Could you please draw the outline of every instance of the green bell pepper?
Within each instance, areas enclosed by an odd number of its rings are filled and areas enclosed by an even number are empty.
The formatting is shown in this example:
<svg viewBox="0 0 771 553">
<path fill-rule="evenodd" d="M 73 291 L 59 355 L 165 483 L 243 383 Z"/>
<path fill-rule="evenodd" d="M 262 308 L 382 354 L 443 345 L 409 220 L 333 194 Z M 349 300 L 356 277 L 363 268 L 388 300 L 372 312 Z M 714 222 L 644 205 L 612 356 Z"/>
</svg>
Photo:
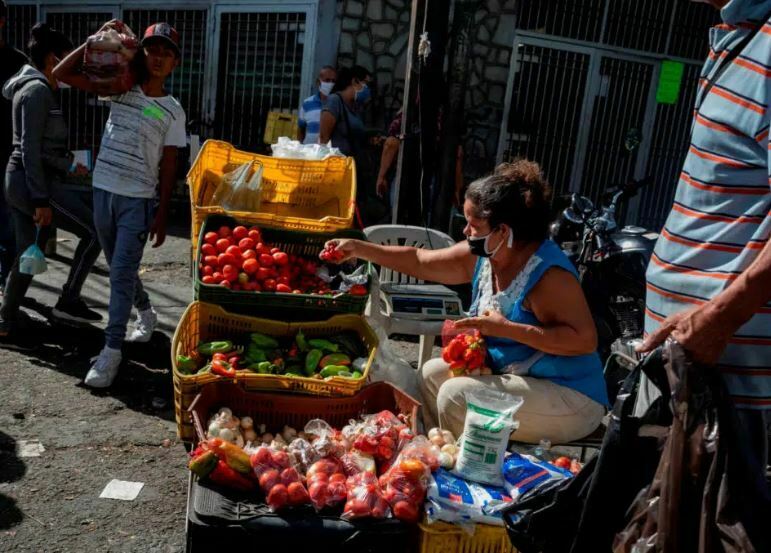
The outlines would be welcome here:
<svg viewBox="0 0 771 553">
<path fill-rule="evenodd" d="M 202 355 L 207 356 L 211 356 L 216 353 L 226 353 L 230 352 L 233 348 L 233 343 L 230 341 L 215 341 L 211 342 L 207 342 L 199 344 L 198 348 L 198 352 Z"/>
<path fill-rule="evenodd" d="M 195 374 L 198 370 L 198 365 L 196 361 L 191 357 L 180 355 L 176 357 L 177 368 L 181 373 L 186 374 Z"/>
<path fill-rule="evenodd" d="M 271 337 L 258 333 L 253 333 L 250 335 L 251 343 L 262 349 L 275 349 L 279 347 L 278 341 Z"/>
<path fill-rule="evenodd" d="M 338 345 L 333 343 L 328 340 L 322 339 L 312 339 L 308 340 L 308 344 L 313 348 L 318 349 L 331 353 L 337 353 L 339 349 Z"/>
</svg>

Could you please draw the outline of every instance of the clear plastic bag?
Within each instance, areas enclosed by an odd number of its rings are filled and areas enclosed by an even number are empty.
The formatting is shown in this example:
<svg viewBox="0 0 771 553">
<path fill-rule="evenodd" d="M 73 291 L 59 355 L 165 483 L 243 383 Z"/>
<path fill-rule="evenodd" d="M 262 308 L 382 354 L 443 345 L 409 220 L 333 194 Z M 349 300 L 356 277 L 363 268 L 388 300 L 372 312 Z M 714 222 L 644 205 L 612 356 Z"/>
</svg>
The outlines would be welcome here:
<svg viewBox="0 0 771 553">
<path fill-rule="evenodd" d="M 25 250 L 20 257 L 19 262 L 19 270 L 22 274 L 33 275 L 43 274 L 47 269 L 47 263 L 43 251 L 38 247 L 37 242 L 39 234 L 39 228 L 36 235 L 36 241 Z"/>
<path fill-rule="evenodd" d="M 304 429 L 304 433 L 309 437 L 312 446 L 320 458 L 331 456 L 340 457 L 349 449 L 349 444 L 342 432 L 339 431 L 330 426 L 326 421 L 319 419 L 313 419 L 307 423 Z"/>
<path fill-rule="evenodd" d="M 327 507 L 335 507 L 346 501 L 347 495 L 346 481 L 347 477 L 344 472 L 343 465 L 335 457 L 327 457 L 312 464 L 305 475 L 311 503 L 316 510 L 320 511 Z"/>
<path fill-rule="evenodd" d="M 293 140 L 288 137 L 279 137 L 276 144 L 271 145 L 272 156 L 278 158 L 313 160 L 323 160 L 332 157 L 344 157 L 340 150 L 331 146 L 331 142 L 327 144 L 303 144 L 296 140 Z"/>
<path fill-rule="evenodd" d="M 220 206 L 227 211 L 258 212 L 261 205 L 263 164 L 255 160 L 244 164 L 223 176 L 212 197 L 211 204 Z"/>
<path fill-rule="evenodd" d="M 373 415 L 366 416 L 361 423 L 357 425 L 353 431 L 352 447 L 362 452 L 373 456 L 381 472 L 386 470 L 397 454 L 400 441 L 400 433 L 409 431 L 408 426 L 391 412 L 386 410 Z"/>
<path fill-rule="evenodd" d="M 210 201 L 210 205 L 224 207 L 225 204 L 229 202 L 234 190 L 246 182 L 252 165 L 252 161 L 241 165 L 229 172 L 224 174 L 217 185 Z"/>
<path fill-rule="evenodd" d="M 388 502 L 395 517 L 408 522 L 418 522 L 432 471 L 439 468 L 439 462 L 435 447 L 423 436 L 419 436 L 405 446 L 389 470 L 380 477 L 379 481 L 384 497 Z"/>
<path fill-rule="evenodd" d="M 363 518 L 370 518 L 381 519 L 390 517 L 391 513 L 390 507 L 381 492 L 377 477 L 369 472 L 362 472 L 354 476 L 348 478 L 346 482 L 347 498 L 341 518 L 348 521 Z"/>
<path fill-rule="evenodd" d="M 99 31 L 87 39 L 83 62 L 83 72 L 94 83 L 98 85 L 100 93 L 107 96 L 121 94 L 130 90 L 134 84 L 135 78 L 130 65 L 138 49 L 138 41 L 132 30 L 120 20 L 112 21 L 107 29 Z"/>
<path fill-rule="evenodd" d="M 266 502 L 271 510 L 275 512 L 286 508 L 308 504 L 310 499 L 299 472 L 292 464 L 288 451 L 274 449 L 268 446 L 259 446 L 249 459 L 255 475 L 258 479 L 260 487 L 266 496 Z"/>
<path fill-rule="evenodd" d="M 464 429 L 460 444 L 460 450 L 454 471 L 458 475 L 471 481 L 503 487 L 502 467 L 510 435 L 517 426 L 514 416 L 523 403 L 523 398 L 503 392 L 483 389 L 470 391 L 465 394 L 467 408 Z"/>
</svg>

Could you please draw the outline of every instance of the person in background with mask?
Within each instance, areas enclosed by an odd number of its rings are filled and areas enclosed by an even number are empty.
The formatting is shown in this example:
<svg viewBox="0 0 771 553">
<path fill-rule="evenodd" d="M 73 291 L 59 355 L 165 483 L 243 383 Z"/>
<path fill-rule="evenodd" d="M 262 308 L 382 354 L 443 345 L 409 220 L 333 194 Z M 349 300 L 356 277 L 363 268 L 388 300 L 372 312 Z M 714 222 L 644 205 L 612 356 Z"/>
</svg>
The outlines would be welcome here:
<svg viewBox="0 0 771 553">
<path fill-rule="evenodd" d="M 10 273 L 0 309 L 0 340 L 18 347 L 34 346 L 35 338 L 19 328 L 19 308 L 33 277 L 19 271 L 19 260 L 24 251 L 35 242 L 42 248 L 48 239 L 52 220 L 60 228 L 78 236 L 79 241 L 62 294 L 52 312 L 55 319 L 78 323 L 100 322 L 101 315 L 89 309 L 81 297 L 81 289 L 101 250 L 93 223 L 93 211 L 79 195 L 63 190 L 61 179 L 72 166 L 72 156 L 67 147 L 68 131 L 56 94 L 58 83 L 53 74 L 53 68 L 72 48 L 72 44 L 65 35 L 41 22 L 33 27 L 29 44 L 31 63 L 25 66 L 3 86 L 3 96 L 12 100 L 13 148 L 5 175 L 5 197 L 11 210 L 16 240 L 17 257 Z"/>
<path fill-rule="evenodd" d="M 319 142 L 319 133 L 321 112 L 335 84 L 337 73 L 336 69 L 332 66 L 326 65 L 320 71 L 316 84 L 318 91 L 304 100 L 299 112 L 298 123 L 298 139 L 305 144 L 315 144 Z"/>
<path fill-rule="evenodd" d="M 360 258 L 420 279 L 451 285 L 472 283 L 473 289 L 470 317 L 456 322 L 458 329 L 478 329 L 485 338 L 491 375 L 450 378 L 449 365 L 441 359 L 430 360 L 422 367 L 419 378 L 426 428 L 441 426 L 459 436 L 464 426 L 466 407 L 464 392 L 476 389 L 502 390 L 525 399 L 517 415 L 520 425 L 516 435 L 518 441 L 534 443 L 546 438 L 553 443 L 566 443 L 589 435 L 600 425 L 607 402 L 607 393 L 597 347 L 596 329 L 574 267 L 557 245 L 548 238 L 550 187 L 537 163 L 520 160 L 499 166 L 493 175 L 474 181 L 467 190 L 463 207 L 467 223 L 464 233 L 468 239 L 444 250 L 427 250 L 404 246 L 385 246 L 349 239 L 331 241 L 345 254 L 343 259 Z"/>
<path fill-rule="evenodd" d="M 0 292 L 4 288 L 7 278 L 16 255 L 15 241 L 11 216 L 3 194 L 0 190 Z M 5 2 L 0 0 L 0 88 L 27 63 L 27 58 L 23 53 L 14 48 L 4 40 L 4 32 L 7 21 L 8 10 Z M 0 95 L 0 167 L 4 170 L 9 158 L 12 148 L 12 139 L 13 131 L 11 115 L 12 102 Z"/>
<path fill-rule="evenodd" d="M 320 120 L 319 143 L 326 144 L 331 140 L 332 146 L 338 148 L 343 154 L 356 158 L 367 146 L 366 130 L 360 114 L 364 106 L 371 96 L 369 85 L 371 78 L 371 72 L 360 66 L 355 66 L 351 68 L 342 68 L 338 73 L 336 82 L 322 110 Z"/>
</svg>

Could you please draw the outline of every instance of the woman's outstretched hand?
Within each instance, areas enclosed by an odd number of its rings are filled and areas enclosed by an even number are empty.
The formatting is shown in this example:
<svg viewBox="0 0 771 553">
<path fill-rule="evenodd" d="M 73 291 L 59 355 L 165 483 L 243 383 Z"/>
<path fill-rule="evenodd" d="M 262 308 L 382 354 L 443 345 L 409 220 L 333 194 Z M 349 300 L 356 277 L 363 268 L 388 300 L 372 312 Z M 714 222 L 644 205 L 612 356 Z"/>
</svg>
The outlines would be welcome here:
<svg viewBox="0 0 771 553">
<path fill-rule="evenodd" d="M 324 250 L 318 255 L 322 261 L 335 264 L 341 264 L 351 259 L 356 259 L 356 246 L 359 241 L 352 239 L 334 239 L 325 243 Z"/>
<path fill-rule="evenodd" d="M 508 324 L 508 320 L 498 311 L 494 310 L 488 310 L 478 316 L 458 320 L 454 323 L 456 328 L 461 328 L 478 329 L 483 336 L 506 337 L 505 329 Z"/>
</svg>

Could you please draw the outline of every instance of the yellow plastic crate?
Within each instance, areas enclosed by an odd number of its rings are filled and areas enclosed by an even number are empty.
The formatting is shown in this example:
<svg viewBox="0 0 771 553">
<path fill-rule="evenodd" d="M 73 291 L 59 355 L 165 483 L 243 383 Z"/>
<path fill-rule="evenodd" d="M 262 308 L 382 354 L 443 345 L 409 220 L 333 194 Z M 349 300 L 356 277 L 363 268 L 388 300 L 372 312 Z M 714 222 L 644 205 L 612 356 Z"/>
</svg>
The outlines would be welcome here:
<svg viewBox="0 0 771 553">
<path fill-rule="evenodd" d="M 187 176 L 191 202 L 191 244 L 195 252 L 201 226 L 208 215 L 226 213 L 221 207 L 208 205 L 223 175 L 252 160 L 258 160 L 263 166 L 262 191 L 260 212 L 227 212 L 231 216 L 254 225 L 311 232 L 330 232 L 353 227 L 356 193 L 356 170 L 353 158 L 332 158 L 321 161 L 282 159 L 241 151 L 223 141 L 207 140 L 201 149 Z"/>
<path fill-rule="evenodd" d="M 419 523 L 420 539 L 420 553 L 516 553 L 516 549 L 511 544 L 504 528 L 496 526 L 477 524 L 473 537 L 457 526 L 441 522 L 430 524 Z"/>
<path fill-rule="evenodd" d="M 288 137 L 292 139 L 296 139 L 298 132 L 298 116 L 295 114 L 271 111 L 268 115 L 263 139 L 264 143 L 269 145 L 277 143 L 280 137 Z"/>
<path fill-rule="evenodd" d="M 180 319 L 171 344 L 171 358 L 174 390 L 175 412 L 179 436 L 184 441 L 194 441 L 195 432 L 188 408 L 203 386 L 210 383 L 228 379 L 214 374 L 186 375 L 177 370 L 176 355 L 184 355 L 196 348 L 201 341 L 237 338 L 249 333 L 257 332 L 276 337 L 294 336 L 300 327 L 308 338 L 321 337 L 345 331 L 356 331 L 370 353 L 361 379 L 334 377 L 327 380 L 299 377 L 258 374 L 248 370 L 238 371 L 235 382 L 247 391 L 269 391 L 289 392 L 323 396 L 353 396 L 366 384 L 377 351 L 378 337 L 361 315 L 336 315 L 325 321 L 288 323 L 232 314 L 215 305 L 201 302 L 192 302 Z"/>
</svg>

